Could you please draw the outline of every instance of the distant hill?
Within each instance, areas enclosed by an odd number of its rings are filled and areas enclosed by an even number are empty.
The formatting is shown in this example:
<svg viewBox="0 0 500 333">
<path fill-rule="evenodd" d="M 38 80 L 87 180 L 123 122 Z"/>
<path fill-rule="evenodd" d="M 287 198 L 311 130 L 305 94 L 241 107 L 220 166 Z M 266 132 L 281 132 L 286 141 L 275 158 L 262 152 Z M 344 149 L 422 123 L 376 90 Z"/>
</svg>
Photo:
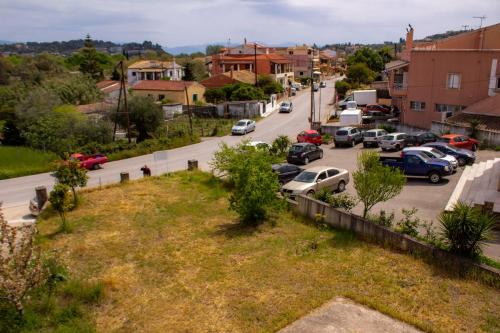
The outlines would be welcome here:
<svg viewBox="0 0 500 333">
<path fill-rule="evenodd" d="M 188 54 L 199 52 L 205 53 L 207 45 L 220 45 L 227 46 L 227 41 L 226 43 L 220 42 L 213 42 L 215 43 L 200 44 L 188 45 L 172 47 L 164 47 L 165 51 L 173 55 Z M 240 44 L 234 44 L 232 43 L 228 46 L 232 47 L 239 45 Z"/>
<path fill-rule="evenodd" d="M 30 53 L 39 53 L 46 52 L 64 54 L 71 54 L 84 46 L 84 42 L 83 38 L 78 40 L 46 42 L 31 42 L 10 44 L 6 43 L 0 43 L 0 52 L 14 52 L 23 54 Z M 120 53 L 123 51 L 142 51 L 151 50 L 164 52 L 163 48 L 158 44 L 154 44 L 150 41 L 145 41 L 142 43 L 135 43 L 135 42 L 119 44 L 110 41 L 94 40 L 93 42 L 95 47 L 100 51 L 105 51 L 111 53 Z"/>
<path fill-rule="evenodd" d="M 0 40 L 0 45 L 7 44 L 13 44 L 16 42 L 4 40 Z"/>
</svg>

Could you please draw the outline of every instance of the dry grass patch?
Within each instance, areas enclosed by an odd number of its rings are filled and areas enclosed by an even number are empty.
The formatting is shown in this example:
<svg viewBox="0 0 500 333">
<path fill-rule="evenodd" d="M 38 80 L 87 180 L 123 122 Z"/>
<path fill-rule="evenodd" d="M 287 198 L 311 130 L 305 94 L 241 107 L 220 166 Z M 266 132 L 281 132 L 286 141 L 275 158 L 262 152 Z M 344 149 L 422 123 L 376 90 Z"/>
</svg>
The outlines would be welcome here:
<svg viewBox="0 0 500 333">
<path fill-rule="evenodd" d="M 471 331 L 498 331 L 500 327 L 500 292 L 474 281 L 461 279 L 407 255 L 397 253 L 357 240 L 352 233 L 316 226 L 287 212 L 276 220 L 275 225 L 265 224 L 256 229 L 241 228 L 234 214 L 228 210 L 227 193 L 217 179 L 203 173 L 180 173 L 85 193 L 81 207 L 68 215 L 73 233 L 52 235 L 58 224 L 57 216 L 48 216 L 42 219 L 39 226 L 44 247 L 61 251 L 62 258 L 73 274 L 83 279 L 95 279 L 104 282 L 107 296 L 95 310 L 97 329 L 102 332 L 204 332 L 208 331 L 241 332 L 273 332 L 285 326 L 336 296 L 345 296 L 426 330 L 438 332 Z"/>
</svg>

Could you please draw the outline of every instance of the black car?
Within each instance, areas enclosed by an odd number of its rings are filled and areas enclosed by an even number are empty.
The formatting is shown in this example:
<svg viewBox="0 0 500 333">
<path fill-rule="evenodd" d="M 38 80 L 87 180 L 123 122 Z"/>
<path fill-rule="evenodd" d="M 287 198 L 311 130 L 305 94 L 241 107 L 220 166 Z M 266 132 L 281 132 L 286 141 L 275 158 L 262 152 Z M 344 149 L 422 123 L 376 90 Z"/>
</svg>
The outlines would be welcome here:
<svg viewBox="0 0 500 333">
<path fill-rule="evenodd" d="M 287 162 L 295 164 L 296 163 L 308 164 L 311 160 L 320 159 L 323 157 L 323 150 L 314 144 L 308 143 L 296 143 L 290 148 L 287 157 Z"/>
<path fill-rule="evenodd" d="M 409 135 L 408 135 L 406 143 L 407 145 L 418 146 L 428 143 L 433 142 L 440 141 L 440 137 L 431 132 L 421 132 L 417 133 L 413 133 Z"/>
<path fill-rule="evenodd" d="M 287 183 L 297 176 L 299 173 L 303 171 L 303 169 L 297 166 L 292 164 L 283 163 L 279 163 L 277 164 L 273 164 L 272 167 L 273 171 L 277 173 L 280 186 L 281 186 Z"/>
<path fill-rule="evenodd" d="M 445 154 L 453 156 L 457 159 L 459 166 L 463 166 L 467 164 L 474 164 L 476 157 L 474 152 L 464 149 L 457 148 L 450 145 L 444 142 L 430 142 L 432 143 L 427 143 L 422 146 L 427 147 L 431 147 L 436 149 L 440 151 Z"/>
</svg>

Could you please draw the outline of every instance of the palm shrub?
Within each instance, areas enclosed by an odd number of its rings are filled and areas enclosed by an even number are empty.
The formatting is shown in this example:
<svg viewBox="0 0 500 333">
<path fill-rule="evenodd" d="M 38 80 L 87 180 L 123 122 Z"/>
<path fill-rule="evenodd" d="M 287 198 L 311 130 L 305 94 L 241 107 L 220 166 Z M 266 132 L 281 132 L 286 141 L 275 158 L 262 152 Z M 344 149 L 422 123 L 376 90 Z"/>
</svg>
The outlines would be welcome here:
<svg viewBox="0 0 500 333">
<path fill-rule="evenodd" d="M 443 211 L 438 218 L 442 228 L 442 234 L 447 244 L 450 251 L 457 254 L 468 257 L 475 257 L 482 252 L 481 247 L 484 241 L 490 239 L 490 233 L 496 222 L 495 218 L 491 214 L 484 212 L 480 209 L 459 201 L 454 207 L 452 211 Z"/>
<path fill-rule="evenodd" d="M 273 155 L 278 156 L 284 156 L 287 152 L 287 151 L 291 144 L 291 142 L 288 136 L 284 135 L 280 135 L 272 142 L 270 151 Z"/>
</svg>

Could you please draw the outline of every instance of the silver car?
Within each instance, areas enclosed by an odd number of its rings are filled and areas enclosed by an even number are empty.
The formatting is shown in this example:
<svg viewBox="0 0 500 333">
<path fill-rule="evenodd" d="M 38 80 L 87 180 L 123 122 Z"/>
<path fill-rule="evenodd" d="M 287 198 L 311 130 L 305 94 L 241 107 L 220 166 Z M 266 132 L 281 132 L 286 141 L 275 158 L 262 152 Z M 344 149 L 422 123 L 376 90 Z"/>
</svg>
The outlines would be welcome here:
<svg viewBox="0 0 500 333">
<path fill-rule="evenodd" d="M 284 112 L 289 113 L 293 111 L 293 103 L 289 101 L 286 101 L 282 102 L 279 109 L 279 113 L 280 113 Z"/>
<path fill-rule="evenodd" d="M 366 148 L 372 146 L 378 147 L 380 142 L 381 141 L 383 137 L 387 135 L 386 131 L 382 129 L 372 129 L 374 130 L 369 130 L 364 133 L 363 140 L 363 146 Z"/>
<path fill-rule="evenodd" d="M 380 142 L 380 146 L 383 151 L 392 150 L 399 150 L 403 149 L 406 145 L 407 134 L 403 133 L 392 133 L 385 136 L 384 136 Z"/>
<path fill-rule="evenodd" d="M 238 134 L 244 135 L 248 133 L 249 132 L 254 131 L 256 127 L 256 123 L 254 120 L 246 119 L 241 119 L 243 120 L 239 120 L 232 128 L 232 131 L 231 131 L 233 135 Z"/>
<path fill-rule="evenodd" d="M 335 147 L 336 146 L 338 146 L 345 145 L 354 147 L 357 143 L 363 142 L 363 133 L 358 129 L 354 127 L 343 127 L 336 131 L 334 138 Z"/>
<path fill-rule="evenodd" d="M 323 188 L 327 188 L 333 191 L 341 192 L 345 190 L 346 186 L 349 182 L 349 172 L 344 169 L 325 166 L 316 166 L 311 168 L 310 168 L 303 171 L 290 182 L 284 185 L 281 190 L 282 194 L 294 200 L 298 195 L 302 194 L 311 196 Z"/>
</svg>

